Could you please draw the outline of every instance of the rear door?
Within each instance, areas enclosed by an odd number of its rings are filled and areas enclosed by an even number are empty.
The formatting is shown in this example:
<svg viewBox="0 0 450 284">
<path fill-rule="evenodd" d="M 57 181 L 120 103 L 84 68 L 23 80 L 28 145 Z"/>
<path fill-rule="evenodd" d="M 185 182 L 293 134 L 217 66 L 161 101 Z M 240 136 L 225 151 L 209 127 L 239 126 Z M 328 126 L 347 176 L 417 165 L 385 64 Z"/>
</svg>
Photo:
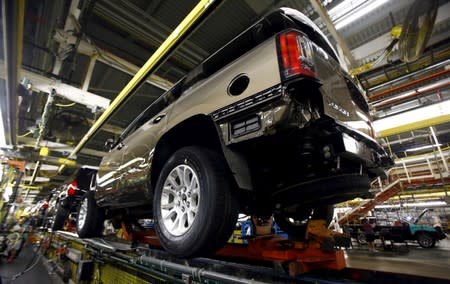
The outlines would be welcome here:
<svg viewBox="0 0 450 284">
<path fill-rule="evenodd" d="M 158 112 L 158 107 L 154 106 L 146 110 L 138 124 L 138 128 L 123 141 L 124 147 L 122 154 L 121 174 L 118 187 L 119 188 L 118 197 L 116 201 L 120 202 L 119 206 L 125 205 L 130 206 L 143 204 L 151 202 L 150 193 L 148 189 L 148 183 L 150 179 L 149 175 L 154 149 L 159 138 L 165 130 L 167 124 L 167 120 L 171 107 L 166 108 Z"/>
<path fill-rule="evenodd" d="M 121 169 L 123 150 L 123 144 L 121 140 L 125 133 L 131 131 L 132 125 L 130 125 L 122 134 L 116 144 L 102 160 L 100 164 L 96 180 L 96 199 L 99 205 L 107 204 L 114 200 L 116 193 L 118 190 L 119 181 L 121 174 Z"/>
</svg>

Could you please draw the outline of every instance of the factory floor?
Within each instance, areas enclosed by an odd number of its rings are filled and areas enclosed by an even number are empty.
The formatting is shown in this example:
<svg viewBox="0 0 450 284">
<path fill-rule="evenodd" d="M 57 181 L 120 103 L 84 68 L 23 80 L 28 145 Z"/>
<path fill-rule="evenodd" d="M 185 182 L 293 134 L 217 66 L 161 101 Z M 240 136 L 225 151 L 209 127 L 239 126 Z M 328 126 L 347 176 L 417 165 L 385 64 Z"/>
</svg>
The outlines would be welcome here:
<svg viewBox="0 0 450 284">
<path fill-rule="evenodd" d="M 407 247 L 405 244 L 396 244 L 392 250 L 385 250 L 380 246 L 376 252 L 370 252 L 366 246 L 355 246 L 354 248 L 346 250 L 346 260 L 348 268 L 353 268 L 413 275 L 422 276 L 439 279 L 450 280 L 450 239 L 448 238 L 437 243 L 435 248 L 429 249 L 422 248 L 416 243 L 410 242 Z"/>
<path fill-rule="evenodd" d="M 347 266 L 351 268 L 375 271 L 387 272 L 428 277 L 436 279 L 436 283 L 443 282 L 450 282 L 450 239 L 441 240 L 434 249 L 424 249 L 420 247 L 415 243 L 408 243 L 408 246 L 401 244 L 396 244 L 393 250 L 384 250 L 380 247 L 377 252 L 371 252 L 364 246 L 356 246 L 345 251 Z M 44 283 L 58 284 L 62 282 L 56 274 L 47 272 L 52 270 L 48 266 L 47 262 L 44 258 L 40 259 L 30 271 L 13 281 L 8 278 L 26 269 L 35 256 L 35 252 L 31 246 L 26 246 L 18 257 L 11 263 L 7 263 L 4 258 L 0 264 L 0 269 L 1 283 L 27 284 Z"/>
<path fill-rule="evenodd" d="M 35 284 L 39 283 L 58 284 L 62 283 L 59 277 L 54 274 L 49 274 L 46 261 L 43 257 L 38 259 L 36 253 L 31 245 L 27 245 L 22 250 L 15 260 L 10 263 L 7 262 L 5 258 L 2 258 L 0 264 L 0 275 L 1 279 L 0 283 L 4 284 L 8 283 L 21 284 Z M 11 278 L 27 269 L 30 268 L 29 271 L 20 276 L 16 279 L 12 280 Z"/>
</svg>

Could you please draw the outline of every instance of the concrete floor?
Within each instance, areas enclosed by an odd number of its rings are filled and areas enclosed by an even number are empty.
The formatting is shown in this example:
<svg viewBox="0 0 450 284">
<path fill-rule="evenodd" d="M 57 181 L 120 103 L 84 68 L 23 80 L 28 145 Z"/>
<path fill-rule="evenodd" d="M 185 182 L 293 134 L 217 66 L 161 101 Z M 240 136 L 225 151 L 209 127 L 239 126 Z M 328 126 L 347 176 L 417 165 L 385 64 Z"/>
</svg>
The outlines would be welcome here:
<svg viewBox="0 0 450 284">
<path fill-rule="evenodd" d="M 0 265 L 0 275 L 1 279 L 0 283 L 5 284 L 5 283 L 24 284 L 46 283 L 47 284 L 60 284 L 62 283 L 59 277 L 54 274 L 50 275 L 44 263 L 45 259 L 41 258 L 37 263 L 31 270 L 24 274 L 20 277 L 13 281 L 8 279 L 12 276 L 23 271 L 35 256 L 35 252 L 31 246 L 27 244 L 22 250 L 18 257 L 11 263 L 7 263 L 6 259 L 2 259 Z"/>
<path fill-rule="evenodd" d="M 402 244 L 396 244 L 393 250 L 391 251 L 380 248 L 378 252 L 371 252 L 365 247 L 356 247 L 346 250 L 347 267 L 363 269 L 422 276 L 434 278 L 450 280 L 450 239 L 448 238 L 437 243 L 436 247 L 431 249 L 426 249 L 422 248 L 416 243 L 408 243 L 408 247 Z"/>
</svg>

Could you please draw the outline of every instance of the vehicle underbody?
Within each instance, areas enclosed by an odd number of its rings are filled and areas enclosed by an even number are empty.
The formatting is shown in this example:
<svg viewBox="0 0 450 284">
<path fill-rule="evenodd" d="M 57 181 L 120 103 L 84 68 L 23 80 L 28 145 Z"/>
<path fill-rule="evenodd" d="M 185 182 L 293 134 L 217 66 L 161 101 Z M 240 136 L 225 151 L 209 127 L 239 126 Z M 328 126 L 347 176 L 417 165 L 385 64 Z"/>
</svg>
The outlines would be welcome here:
<svg viewBox="0 0 450 284">
<path fill-rule="evenodd" d="M 371 180 L 377 176 L 384 176 L 383 167 L 388 166 L 390 161 L 385 152 L 370 136 L 353 129 L 324 113 L 324 105 L 318 83 L 310 81 L 291 84 L 287 87 L 274 88 L 272 99 L 262 103 L 256 104 L 241 112 L 224 117 L 217 116 L 223 139 L 229 151 L 236 153 L 245 161 L 249 170 L 252 189 L 242 195 L 247 196 L 244 207 L 251 212 L 264 216 L 269 216 L 281 208 L 285 211 L 297 211 L 303 208 L 313 208 L 334 204 L 357 197 L 367 196 Z"/>
</svg>

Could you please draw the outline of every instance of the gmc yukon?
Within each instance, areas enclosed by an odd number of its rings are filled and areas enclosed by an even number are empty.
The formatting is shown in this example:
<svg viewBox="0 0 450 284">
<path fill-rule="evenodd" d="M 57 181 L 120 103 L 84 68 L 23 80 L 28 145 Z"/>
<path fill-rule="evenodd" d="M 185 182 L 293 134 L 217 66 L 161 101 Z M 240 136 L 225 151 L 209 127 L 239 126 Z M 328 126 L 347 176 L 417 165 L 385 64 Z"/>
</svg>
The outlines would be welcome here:
<svg viewBox="0 0 450 284">
<path fill-rule="evenodd" d="M 291 235 L 301 237 L 306 220 L 313 218 L 326 218 L 332 204 L 367 194 L 372 179 L 384 175 L 384 169 L 392 162 L 383 149 L 374 139 L 368 105 L 359 86 L 343 69 L 336 53 L 327 39 L 315 24 L 300 12 L 287 8 L 282 8 L 268 14 L 209 57 L 141 113 L 116 140 L 107 141 L 110 151 L 102 160 L 96 178 L 81 203 L 76 227 L 80 237 L 100 236 L 105 217 L 120 222 L 146 217 L 154 219 L 156 231 L 162 245 L 168 252 L 180 257 L 191 257 L 213 253 L 225 243 L 232 233 L 239 212 L 265 219 L 274 216 L 278 224 Z"/>
</svg>

